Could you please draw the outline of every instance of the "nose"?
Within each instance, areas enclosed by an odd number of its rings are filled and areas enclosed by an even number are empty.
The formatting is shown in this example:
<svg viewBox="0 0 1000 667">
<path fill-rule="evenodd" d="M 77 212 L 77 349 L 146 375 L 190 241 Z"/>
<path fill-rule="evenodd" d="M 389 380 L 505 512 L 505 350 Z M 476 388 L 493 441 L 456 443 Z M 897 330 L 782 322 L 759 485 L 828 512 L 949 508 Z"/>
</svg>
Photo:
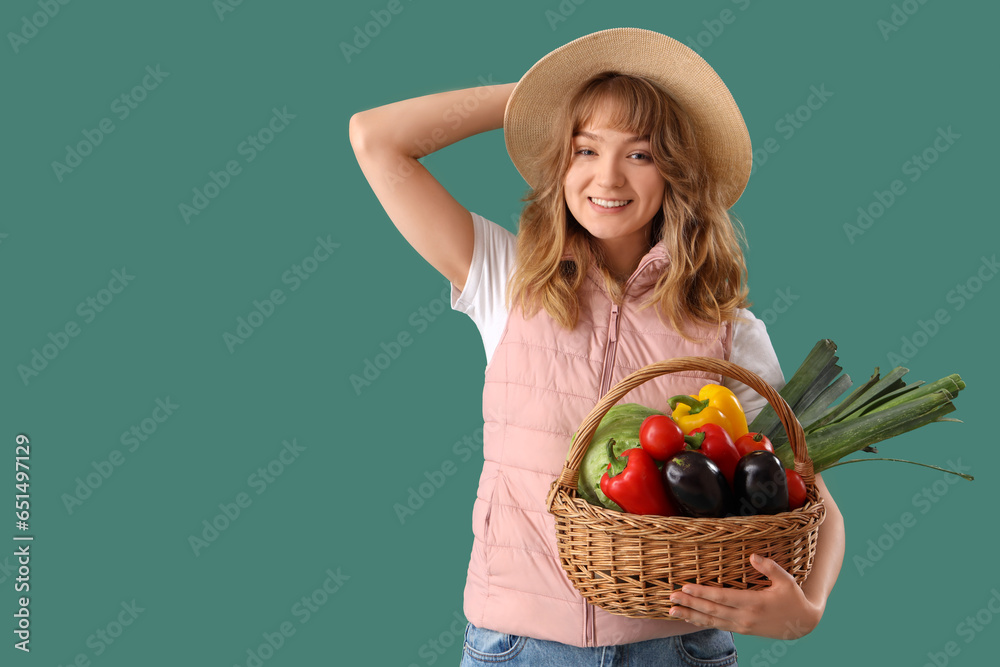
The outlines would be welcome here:
<svg viewBox="0 0 1000 667">
<path fill-rule="evenodd" d="M 602 157 L 594 168 L 596 169 L 595 180 L 599 186 L 608 190 L 612 190 L 621 187 L 624 183 L 624 173 L 622 167 L 618 160 L 612 157 Z"/>
</svg>

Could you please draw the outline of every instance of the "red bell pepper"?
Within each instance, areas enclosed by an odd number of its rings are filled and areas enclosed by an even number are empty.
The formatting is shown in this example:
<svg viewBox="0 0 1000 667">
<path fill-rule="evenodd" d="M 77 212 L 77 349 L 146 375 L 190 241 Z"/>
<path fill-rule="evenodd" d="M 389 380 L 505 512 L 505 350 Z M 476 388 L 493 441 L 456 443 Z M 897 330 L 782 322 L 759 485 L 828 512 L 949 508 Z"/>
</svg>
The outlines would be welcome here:
<svg viewBox="0 0 1000 667">
<path fill-rule="evenodd" d="M 741 457 L 751 451 L 760 450 L 765 450 L 774 453 L 773 445 L 767 436 L 761 433 L 749 432 L 735 440 L 735 445 Z"/>
<path fill-rule="evenodd" d="M 610 461 L 607 472 L 601 477 L 600 486 L 605 495 L 629 513 L 674 516 L 679 514 L 672 501 L 668 498 L 660 471 L 652 457 L 640 447 L 625 450 L 620 457 L 616 456 L 614 449 L 614 440 L 610 439 L 607 445 Z"/>
<path fill-rule="evenodd" d="M 693 437 L 687 439 L 696 449 L 700 449 L 706 455 L 719 467 L 727 481 L 732 485 L 736 467 L 741 457 L 729 433 L 722 427 L 716 424 L 706 424 L 692 430 L 688 435 Z"/>
</svg>

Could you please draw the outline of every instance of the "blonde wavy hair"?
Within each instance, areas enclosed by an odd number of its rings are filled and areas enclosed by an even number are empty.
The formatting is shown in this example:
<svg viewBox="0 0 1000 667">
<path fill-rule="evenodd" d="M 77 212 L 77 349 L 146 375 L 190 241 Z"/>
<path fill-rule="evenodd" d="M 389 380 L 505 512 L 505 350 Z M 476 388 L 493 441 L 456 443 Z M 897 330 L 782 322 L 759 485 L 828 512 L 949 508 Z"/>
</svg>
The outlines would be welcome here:
<svg viewBox="0 0 1000 667">
<path fill-rule="evenodd" d="M 651 298 L 640 309 L 658 304 L 661 322 L 665 313 L 671 327 L 690 340 L 681 323 L 689 317 L 717 327 L 736 318 L 736 309 L 748 306 L 745 262 L 742 248 L 746 243 L 741 224 L 726 208 L 700 157 L 693 126 L 685 111 L 660 87 L 645 78 L 606 71 L 584 82 L 561 111 L 559 130 L 551 134 L 537 156 L 536 171 L 542 175 L 540 185 L 520 200 L 526 203 L 520 215 L 515 267 L 506 289 L 506 306 L 518 302 L 526 318 L 533 317 L 541 307 L 564 328 L 574 329 L 579 317 L 578 292 L 592 263 L 599 268 L 612 301 L 621 304 L 624 284 L 611 275 L 599 242 L 575 220 L 564 199 L 564 180 L 573 155 L 572 136 L 600 113 L 608 102 L 611 111 L 609 121 L 612 129 L 650 137 L 650 157 L 666 183 L 663 205 L 652 220 L 649 249 L 665 238 L 670 261 L 667 269 L 659 276 Z M 562 259 L 568 251 L 574 258 Z"/>
</svg>

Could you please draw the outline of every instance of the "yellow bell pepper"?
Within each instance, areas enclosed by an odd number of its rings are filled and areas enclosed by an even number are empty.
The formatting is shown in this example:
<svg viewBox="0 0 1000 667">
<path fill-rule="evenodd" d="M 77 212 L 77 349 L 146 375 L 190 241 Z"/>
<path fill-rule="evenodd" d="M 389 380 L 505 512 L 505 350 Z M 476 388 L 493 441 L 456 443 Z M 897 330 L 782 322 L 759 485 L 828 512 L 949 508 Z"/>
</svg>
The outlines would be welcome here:
<svg viewBox="0 0 1000 667">
<path fill-rule="evenodd" d="M 673 418 L 684 433 L 689 434 L 692 430 L 709 423 L 716 424 L 723 428 L 735 440 L 749 431 L 744 412 L 735 394 L 727 388 L 716 384 L 707 384 L 701 388 L 697 396 L 680 395 L 670 398 L 668 402 L 671 409 Z"/>
</svg>

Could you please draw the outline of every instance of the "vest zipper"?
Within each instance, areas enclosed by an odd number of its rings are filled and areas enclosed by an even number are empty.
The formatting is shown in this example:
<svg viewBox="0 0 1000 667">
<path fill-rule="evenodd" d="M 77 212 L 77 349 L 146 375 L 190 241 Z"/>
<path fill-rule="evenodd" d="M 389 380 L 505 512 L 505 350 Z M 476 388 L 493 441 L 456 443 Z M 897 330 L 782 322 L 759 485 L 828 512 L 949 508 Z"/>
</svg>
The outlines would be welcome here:
<svg viewBox="0 0 1000 667">
<path fill-rule="evenodd" d="M 612 303 L 609 325 L 609 342 L 606 353 L 600 393 L 601 398 L 609 391 L 611 384 L 611 379 L 618 339 L 619 307 L 618 303 Z M 623 300 L 635 279 L 653 259 L 647 257 L 636 269 L 626 282 L 623 289 Z"/>
<path fill-rule="evenodd" d="M 612 303 L 609 324 L 609 341 L 607 346 L 600 392 L 602 398 L 610 388 L 612 372 L 617 344 L 618 337 L 619 305 Z M 589 603 L 585 603 L 585 638 L 587 646 L 595 646 L 595 633 L 594 606 Z"/>
<path fill-rule="evenodd" d="M 600 392 L 601 398 L 610 390 L 612 373 L 617 345 L 619 320 L 619 305 L 612 302 L 609 324 L 609 340 L 606 350 Z M 594 614 L 594 606 L 588 602 L 585 602 L 585 641 L 587 646 L 595 646 L 595 638 L 596 634 Z M 652 260 L 648 259 L 640 264 L 624 286 L 623 293 L 627 294 L 627 290 L 633 281 Z"/>
<path fill-rule="evenodd" d="M 613 364 L 616 350 L 618 334 L 618 324 L 619 308 L 618 304 L 612 304 L 609 325 L 609 341 L 607 346 L 600 392 L 600 396 L 604 396 L 610 388 Z"/>
</svg>

